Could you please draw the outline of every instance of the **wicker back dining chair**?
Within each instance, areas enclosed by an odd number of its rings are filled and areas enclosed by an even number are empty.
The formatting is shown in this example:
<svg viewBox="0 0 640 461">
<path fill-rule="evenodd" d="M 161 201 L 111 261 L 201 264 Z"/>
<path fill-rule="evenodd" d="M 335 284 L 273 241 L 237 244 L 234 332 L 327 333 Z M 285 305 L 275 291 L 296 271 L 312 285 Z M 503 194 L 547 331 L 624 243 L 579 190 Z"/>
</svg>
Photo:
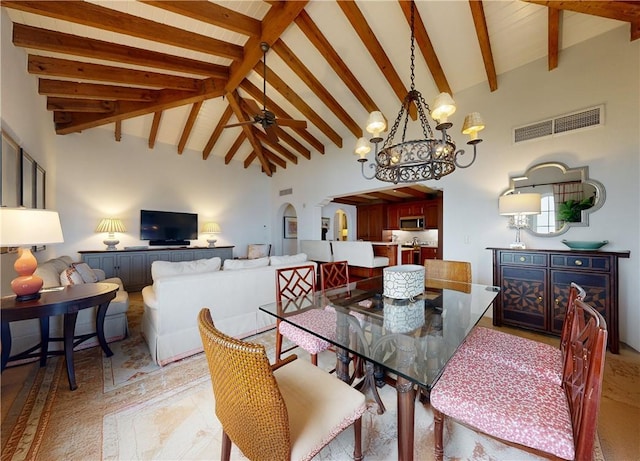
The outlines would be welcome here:
<svg viewBox="0 0 640 461">
<path fill-rule="evenodd" d="M 469 284 L 472 282 L 471 267 L 471 263 L 464 261 L 442 260 L 432 259 L 425 259 L 424 263 L 425 271 L 425 286 L 432 288 L 452 288 L 456 289 L 452 282 L 458 282 L 461 289 L 465 287 L 461 284 Z"/>
<path fill-rule="evenodd" d="M 198 325 L 209 367 L 215 403 L 215 413 L 222 426 L 221 460 L 229 461 L 233 443 L 249 460 L 309 460 L 342 431 L 350 426 L 354 426 L 354 460 L 361 460 L 361 417 L 366 407 L 364 395 L 338 379 L 305 361 L 295 359 L 295 355 L 271 366 L 264 346 L 239 340 L 228 336 L 217 330 L 212 320 L 209 309 L 203 307 L 198 316 Z"/>
<path fill-rule="evenodd" d="M 299 266 L 276 269 L 276 301 L 278 309 L 278 315 L 276 333 L 276 361 L 281 360 L 282 354 L 298 346 L 310 353 L 311 362 L 316 366 L 318 362 L 317 354 L 330 348 L 330 342 L 312 334 L 280 318 L 284 316 L 296 316 L 296 323 L 309 326 L 310 330 L 322 330 L 324 338 L 335 338 L 336 330 L 336 313 L 329 310 L 320 309 L 313 307 L 313 295 L 316 290 L 316 265 L 311 264 Z M 284 337 L 295 344 L 290 348 L 282 350 Z"/>
</svg>

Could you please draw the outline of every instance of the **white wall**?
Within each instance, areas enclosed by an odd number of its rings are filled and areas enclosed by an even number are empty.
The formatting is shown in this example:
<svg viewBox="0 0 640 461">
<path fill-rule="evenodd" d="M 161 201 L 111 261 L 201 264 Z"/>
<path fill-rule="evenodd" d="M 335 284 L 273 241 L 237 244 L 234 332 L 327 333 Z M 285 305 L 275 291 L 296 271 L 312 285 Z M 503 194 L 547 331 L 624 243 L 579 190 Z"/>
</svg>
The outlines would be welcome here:
<svg viewBox="0 0 640 461">
<path fill-rule="evenodd" d="M 545 238 L 523 234 L 523 239 L 530 249 L 567 249 L 560 240 L 610 240 L 606 250 L 631 250 L 631 259 L 620 259 L 620 335 L 623 341 L 640 351 L 640 310 L 636 294 L 640 281 L 640 180 L 640 41 L 629 42 L 628 25 L 561 52 L 559 67 L 549 73 L 545 58 L 498 77 L 498 91 L 490 93 L 485 84 L 454 94 L 459 110 L 452 118 L 454 123 L 453 140 L 464 141 L 458 131 L 465 113 L 475 109 L 481 112 L 488 126 L 481 134 L 484 142 L 479 145 L 479 157 L 471 168 L 459 170 L 439 181 L 427 181 L 426 186 L 444 189 L 444 221 L 443 226 L 444 258 L 471 260 L 475 282 L 492 284 L 492 258 L 488 246 L 504 247 L 514 240 L 514 230 L 507 228 L 507 219 L 498 215 L 498 196 L 509 186 L 509 177 L 541 162 L 558 161 L 573 167 L 588 165 L 590 177 L 602 182 L 607 190 L 604 207 L 590 215 L 590 227 L 573 228 L 561 236 Z M 286 198 L 298 209 L 299 238 L 317 238 L 314 232 L 320 227 L 319 214 L 313 208 L 334 196 L 392 186 L 386 182 L 364 180 L 360 174 L 360 167 L 352 153 L 355 137 L 345 136 L 342 150 L 330 144 L 324 156 L 315 154 L 311 162 L 302 162 L 295 168 L 274 176 L 272 191 L 275 205 L 279 202 L 278 189 L 293 188 L 293 195 Z M 511 142 L 511 130 L 515 127 L 604 103 L 606 118 L 604 127 L 516 145 Z M 316 183 L 309 183 L 308 177 L 318 178 Z M 393 120 L 396 113 L 385 115 Z"/>
</svg>

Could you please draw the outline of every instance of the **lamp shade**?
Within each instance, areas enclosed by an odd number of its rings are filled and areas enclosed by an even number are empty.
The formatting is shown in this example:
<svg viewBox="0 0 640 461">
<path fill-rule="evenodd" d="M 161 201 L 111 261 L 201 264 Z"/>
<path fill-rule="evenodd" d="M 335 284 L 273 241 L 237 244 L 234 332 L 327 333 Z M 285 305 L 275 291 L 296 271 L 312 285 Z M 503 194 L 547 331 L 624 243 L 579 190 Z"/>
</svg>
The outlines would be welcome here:
<svg viewBox="0 0 640 461">
<path fill-rule="evenodd" d="M 374 111 L 369 114 L 366 126 L 366 131 L 372 134 L 376 137 L 382 132 L 385 131 L 387 124 L 383 114 L 379 111 Z"/>
<path fill-rule="evenodd" d="M 357 141 L 355 146 L 354 153 L 358 155 L 362 158 L 363 158 L 371 151 L 371 147 L 369 143 L 364 137 L 360 137 Z"/>
<path fill-rule="evenodd" d="M 462 133 L 466 135 L 470 135 L 472 139 L 477 139 L 477 133 L 485 128 L 484 122 L 481 116 L 478 112 L 472 112 L 466 116 L 463 125 L 462 129 Z"/>
<path fill-rule="evenodd" d="M 221 229 L 218 223 L 214 222 L 205 222 L 202 228 L 202 233 L 207 233 L 211 234 L 216 233 L 220 233 Z"/>
<path fill-rule="evenodd" d="M 432 118 L 438 122 L 443 123 L 447 121 L 448 117 L 452 115 L 456 110 L 456 106 L 454 101 L 452 97 L 446 92 L 442 92 L 436 97 L 432 106 L 431 113 Z"/>
<path fill-rule="evenodd" d="M 537 193 L 523 193 L 521 194 L 516 194 L 504 195 L 499 198 L 499 213 L 502 215 L 527 215 L 540 214 L 541 210 L 541 195 Z"/>
<path fill-rule="evenodd" d="M 106 232 L 110 234 L 116 232 L 127 232 L 121 219 L 115 218 L 103 218 L 99 223 L 95 231 L 95 232 L 100 233 Z"/>
<path fill-rule="evenodd" d="M 0 208 L 0 245 L 6 246 L 43 245 L 47 244 L 60 243 L 64 241 L 58 212 L 49 210 L 18 208 Z"/>
</svg>

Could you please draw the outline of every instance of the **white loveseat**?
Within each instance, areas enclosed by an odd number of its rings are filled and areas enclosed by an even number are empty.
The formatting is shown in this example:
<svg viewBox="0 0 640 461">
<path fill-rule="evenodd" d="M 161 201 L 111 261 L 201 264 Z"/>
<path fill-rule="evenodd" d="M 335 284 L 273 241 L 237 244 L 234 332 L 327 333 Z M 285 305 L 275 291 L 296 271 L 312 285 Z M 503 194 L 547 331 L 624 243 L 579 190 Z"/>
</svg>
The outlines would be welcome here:
<svg viewBox="0 0 640 461">
<path fill-rule="evenodd" d="M 142 293 L 144 302 L 143 333 L 154 361 L 162 366 L 173 361 L 201 352 L 203 348 L 197 325 L 197 313 L 204 307 L 209 308 L 217 328 L 231 336 L 243 338 L 274 326 L 275 318 L 259 310 L 259 306 L 276 301 L 275 269 L 316 263 L 308 261 L 305 253 L 291 256 L 275 256 L 250 260 L 225 260 L 224 267 L 220 271 L 220 258 L 183 262 L 154 261 L 152 267 L 153 285 L 143 288 Z"/>
<path fill-rule="evenodd" d="M 390 261 L 388 257 L 375 255 L 372 243 L 367 241 L 334 241 L 332 244 L 333 257 L 334 261 L 347 261 L 349 266 L 350 275 L 356 275 L 360 277 L 369 277 L 382 274 L 382 268 L 387 267 Z"/>
<path fill-rule="evenodd" d="M 92 283 L 92 280 L 118 284 L 120 288 L 108 307 L 104 323 L 105 339 L 110 342 L 125 338 L 128 333 L 127 311 L 129 306 L 129 298 L 119 278 L 105 278 L 105 274 L 101 269 L 90 269 L 84 273 L 92 277 L 91 281 L 86 282 L 76 270 L 70 277 L 77 283 Z M 81 269 L 89 267 L 83 263 L 74 263 L 70 256 L 61 256 L 40 264 L 34 273 L 43 279 L 43 289 L 62 286 L 61 275 L 75 266 Z M 12 356 L 32 347 L 40 342 L 40 328 L 38 320 L 34 319 L 10 323 L 12 342 Z M 96 308 L 80 310 L 76 319 L 75 336 L 94 333 L 96 329 L 95 324 Z M 50 319 L 50 337 L 63 338 L 63 316 L 55 316 Z M 84 348 L 97 345 L 98 341 L 95 336 L 80 344 L 76 348 Z M 49 350 L 61 350 L 63 346 L 61 341 L 49 344 Z"/>
</svg>

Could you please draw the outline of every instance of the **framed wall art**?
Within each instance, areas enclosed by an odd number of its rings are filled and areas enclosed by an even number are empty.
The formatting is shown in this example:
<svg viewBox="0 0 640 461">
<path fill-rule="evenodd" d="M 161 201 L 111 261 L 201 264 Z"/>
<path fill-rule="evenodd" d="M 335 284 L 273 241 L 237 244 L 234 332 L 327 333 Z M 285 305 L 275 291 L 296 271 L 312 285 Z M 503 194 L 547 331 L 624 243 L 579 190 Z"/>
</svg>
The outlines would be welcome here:
<svg viewBox="0 0 640 461">
<path fill-rule="evenodd" d="M 297 239 L 297 217 L 285 216 L 284 219 L 284 239 Z"/>
<path fill-rule="evenodd" d="M 20 203 L 21 182 L 20 178 L 21 166 L 21 155 L 20 148 L 16 142 L 3 130 L 1 134 L 2 135 L 1 154 L 2 159 L 0 164 L 1 172 L 0 202 L 1 206 L 12 207 L 17 207 Z"/>
</svg>

